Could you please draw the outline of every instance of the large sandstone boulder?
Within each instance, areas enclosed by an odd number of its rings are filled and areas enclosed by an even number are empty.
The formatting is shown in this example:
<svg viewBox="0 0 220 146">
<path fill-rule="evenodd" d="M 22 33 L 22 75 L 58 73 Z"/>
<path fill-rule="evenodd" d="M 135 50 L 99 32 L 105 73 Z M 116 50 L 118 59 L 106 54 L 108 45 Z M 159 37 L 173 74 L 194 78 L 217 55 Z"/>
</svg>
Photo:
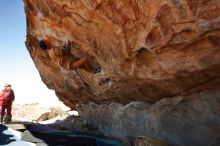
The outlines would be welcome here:
<svg viewBox="0 0 220 146">
<path fill-rule="evenodd" d="M 88 103 L 90 100 L 98 103 L 109 103 L 113 102 L 124 103 L 128 103 L 131 101 L 137 101 L 154 102 L 166 97 L 171 97 L 177 95 L 188 94 L 220 87 L 220 0 L 153 0 L 149 1 L 145 0 L 100 0 L 24 0 L 27 19 L 27 39 L 26 44 L 32 58 L 41 76 L 44 83 L 50 88 L 55 90 L 58 97 L 62 101 L 68 106 L 73 107 L 77 103 Z M 51 50 L 42 51 L 39 47 L 39 40 L 47 39 L 50 42 Z"/>
<path fill-rule="evenodd" d="M 220 115 L 219 111 L 220 83 L 220 0 L 214 0 L 24 0 L 27 22 L 27 36 L 26 45 L 43 81 L 49 88 L 54 90 L 59 99 L 71 108 L 76 108 L 75 104 L 82 104 L 77 107 L 81 116 L 86 118 L 89 122 L 98 127 L 100 131 L 109 136 L 120 137 L 147 135 L 159 137 L 166 142 L 184 145 L 219 145 Z M 44 43 L 39 47 L 40 42 L 46 42 L 46 48 Z M 136 102 L 140 103 L 136 108 Z M 94 103 L 88 105 L 89 101 Z"/>
</svg>

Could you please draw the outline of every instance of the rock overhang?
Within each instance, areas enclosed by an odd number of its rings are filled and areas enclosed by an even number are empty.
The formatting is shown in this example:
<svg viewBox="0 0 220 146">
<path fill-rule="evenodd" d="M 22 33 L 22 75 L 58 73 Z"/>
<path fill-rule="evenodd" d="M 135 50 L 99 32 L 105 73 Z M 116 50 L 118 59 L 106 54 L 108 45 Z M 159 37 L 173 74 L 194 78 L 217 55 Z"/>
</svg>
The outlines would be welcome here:
<svg viewBox="0 0 220 146">
<path fill-rule="evenodd" d="M 132 101 L 141 101 L 153 103 L 163 98 L 190 94 L 206 90 L 220 88 L 220 22 L 219 18 L 220 14 L 219 1 L 208 1 L 200 0 L 195 2 L 188 0 L 167 0 L 145 1 L 139 0 L 133 1 L 123 0 L 107 1 L 103 0 L 97 1 L 85 1 L 81 0 L 73 1 L 28 0 L 24 0 L 26 14 L 27 16 L 27 36 L 26 45 L 43 81 L 49 88 L 54 90 L 61 101 L 74 109 L 75 103 L 86 103 L 90 102 L 101 103 L 109 103 L 114 102 L 126 104 Z M 45 38 L 49 41 L 51 49 L 43 50 L 39 48 L 39 42 Z"/>
</svg>

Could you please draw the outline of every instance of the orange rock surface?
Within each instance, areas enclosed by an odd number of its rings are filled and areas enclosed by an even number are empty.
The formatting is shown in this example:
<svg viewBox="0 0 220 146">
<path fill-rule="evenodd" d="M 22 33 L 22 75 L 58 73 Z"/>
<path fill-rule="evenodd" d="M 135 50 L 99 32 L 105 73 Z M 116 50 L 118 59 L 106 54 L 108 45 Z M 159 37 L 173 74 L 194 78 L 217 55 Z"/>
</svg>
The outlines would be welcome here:
<svg viewBox="0 0 220 146">
<path fill-rule="evenodd" d="M 61 101 L 73 108 L 76 103 L 87 103 L 91 101 L 98 103 L 108 103 L 115 102 L 125 104 L 134 101 L 154 102 L 166 97 L 172 97 L 178 95 L 185 95 L 216 88 L 220 88 L 220 0 L 111 0 L 24 0 L 26 14 L 27 16 L 27 36 L 26 45 L 43 81 L 49 88 L 54 90 Z M 50 43 L 51 49 L 42 51 L 39 47 L 39 40 L 47 39 Z"/>
</svg>

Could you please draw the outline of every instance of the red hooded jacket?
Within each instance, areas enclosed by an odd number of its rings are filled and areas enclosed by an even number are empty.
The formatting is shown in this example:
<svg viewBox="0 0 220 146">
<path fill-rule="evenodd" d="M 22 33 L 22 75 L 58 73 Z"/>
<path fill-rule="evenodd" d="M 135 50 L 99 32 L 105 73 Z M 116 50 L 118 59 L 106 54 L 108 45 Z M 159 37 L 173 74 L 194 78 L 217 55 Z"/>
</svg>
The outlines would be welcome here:
<svg viewBox="0 0 220 146">
<path fill-rule="evenodd" d="M 15 98 L 13 90 L 9 90 L 11 91 L 2 91 L 2 94 L 0 96 L 0 106 L 5 105 L 11 105 Z"/>
</svg>

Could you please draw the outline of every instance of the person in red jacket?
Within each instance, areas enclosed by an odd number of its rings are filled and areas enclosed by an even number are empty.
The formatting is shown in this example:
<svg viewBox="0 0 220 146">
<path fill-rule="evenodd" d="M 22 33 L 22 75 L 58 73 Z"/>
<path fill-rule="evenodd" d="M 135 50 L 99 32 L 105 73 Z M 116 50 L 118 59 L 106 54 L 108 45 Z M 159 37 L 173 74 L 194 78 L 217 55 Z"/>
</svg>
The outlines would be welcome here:
<svg viewBox="0 0 220 146">
<path fill-rule="evenodd" d="M 6 97 L 4 96 L 4 92 L 6 91 L 2 90 L 4 91 L 0 91 L 0 122 L 1 124 L 3 122 L 3 118 L 5 114 L 3 110 L 4 109 L 3 105 L 4 106 L 6 102 Z"/>
<path fill-rule="evenodd" d="M 0 112 L 1 114 L 0 121 L 2 124 L 5 113 L 5 110 L 7 110 L 6 118 L 7 118 L 6 122 L 10 122 L 12 118 L 11 110 L 12 108 L 12 104 L 15 98 L 14 93 L 14 91 L 12 89 L 10 84 L 6 84 L 5 86 L 5 90 L 1 91 L 0 96 Z"/>
</svg>

